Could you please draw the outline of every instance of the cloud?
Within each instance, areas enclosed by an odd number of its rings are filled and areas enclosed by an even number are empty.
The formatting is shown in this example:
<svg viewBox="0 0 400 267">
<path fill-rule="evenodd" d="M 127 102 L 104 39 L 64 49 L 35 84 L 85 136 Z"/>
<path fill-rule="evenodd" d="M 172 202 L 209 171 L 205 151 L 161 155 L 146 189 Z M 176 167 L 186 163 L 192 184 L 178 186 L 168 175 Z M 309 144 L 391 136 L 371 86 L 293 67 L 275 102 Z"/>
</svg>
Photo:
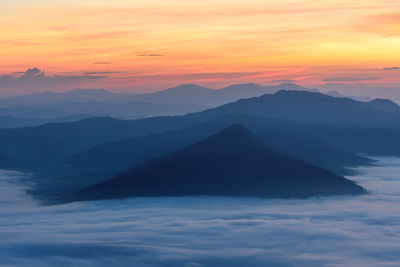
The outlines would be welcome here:
<svg viewBox="0 0 400 267">
<path fill-rule="evenodd" d="M 160 54 L 139 54 L 136 56 L 143 57 L 161 57 L 165 55 Z"/>
<path fill-rule="evenodd" d="M 386 37 L 389 36 L 398 36 L 400 33 L 399 27 L 398 26 L 400 22 L 400 13 L 390 12 L 386 12 L 384 13 L 379 13 L 372 15 L 367 16 L 365 21 L 361 24 L 356 27 L 361 30 L 369 32 L 378 33 Z"/>
<path fill-rule="evenodd" d="M 332 77 L 330 78 L 325 79 L 322 81 L 333 82 L 343 82 L 360 81 L 369 81 L 378 80 L 381 78 L 375 77 L 365 77 L 361 78 L 357 77 Z"/>
<path fill-rule="evenodd" d="M 85 75 L 97 75 L 102 74 L 100 75 L 105 74 L 115 74 L 122 73 L 124 72 L 114 71 L 91 71 L 89 72 L 84 72 Z"/>
<path fill-rule="evenodd" d="M 110 62 L 95 62 L 92 64 L 99 65 L 107 65 L 112 63 Z"/>
<path fill-rule="evenodd" d="M 6 75 L 0 76 L 0 88 L 10 89 L 17 88 L 25 87 L 30 88 L 49 88 L 72 83 L 78 83 L 97 79 L 106 78 L 107 76 L 103 75 L 111 72 L 89 72 L 82 75 L 46 75 L 46 73 L 38 68 L 34 67 L 22 72 L 16 72 Z"/>
<path fill-rule="evenodd" d="M 336 197 L 283 200 L 220 197 L 140 198 L 121 200 L 74 203 L 56 206 L 37 206 L 23 191 L 16 182 L 18 173 L 0 172 L 0 235 L 0 265 L 21 266 L 211 266 L 400 266 L 398 234 L 400 230 L 400 215 L 398 211 L 400 183 L 396 176 L 400 170 L 400 159 L 386 158 L 380 160 L 377 166 L 359 169 L 362 174 L 354 178 L 374 193 L 358 197 Z"/>
<path fill-rule="evenodd" d="M 386 67 L 388 68 L 383 68 L 383 70 L 400 70 L 400 67 Z"/>
<path fill-rule="evenodd" d="M 39 69 L 35 67 L 36 68 L 31 68 L 27 70 L 23 76 L 24 77 L 35 77 L 44 76 L 44 72 Z"/>
<path fill-rule="evenodd" d="M 25 71 L 21 72 L 16 72 L 12 73 L 12 75 L 16 75 L 22 77 L 37 77 L 44 76 L 45 74 L 44 72 L 39 69 L 35 67 L 34 68 L 30 68 Z"/>
<path fill-rule="evenodd" d="M 201 79 L 199 80 L 214 79 L 222 79 L 220 80 L 236 78 L 250 77 L 256 75 L 263 74 L 263 72 L 197 72 L 199 73 L 193 72 L 195 73 L 188 73 L 180 74 L 172 75 L 174 74 L 168 75 L 142 75 L 132 76 L 132 78 L 141 79 L 147 79 L 151 80 L 158 79 L 166 79 L 171 78 L 175 79 L 190 80 Z"/>
<path fill-rule="evenodd" d="M 292 83 L 297 82 L 295 80 L 287 79 L 284 79 L 280 80 L 273 80 L 270 82 L 277 83 Z"/>
</svg>

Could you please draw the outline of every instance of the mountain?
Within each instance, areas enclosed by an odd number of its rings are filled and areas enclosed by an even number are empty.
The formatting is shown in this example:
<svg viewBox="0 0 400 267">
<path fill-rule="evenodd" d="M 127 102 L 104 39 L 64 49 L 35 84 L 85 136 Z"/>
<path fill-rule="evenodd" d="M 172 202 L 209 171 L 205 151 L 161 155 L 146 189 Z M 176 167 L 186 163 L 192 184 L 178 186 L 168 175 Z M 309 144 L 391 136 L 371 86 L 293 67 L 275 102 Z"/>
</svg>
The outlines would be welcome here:
<svg viewBox="0 0 400 267">
<path fill-rule="evenodd" d="M 59 103 L 66 102 L 83 102 L 102 101 L 100 102 L 122 99 L 123 95 L 104 90 L 105 89 L 78 89 L 61 93 L 53 92 L 47 92 L 32 94 L 0 99 L 0 107 L 30 106 L 33 105 L 43 105 Z"/>
<path fill-rule="evenodd" d="M 259 96 L 268 93 L 273 93 L 282 90 L 307 90 L 306 88 L 293 84 L 284 84 L 273 86 L 263 86 L 255 84 L 237 84 L 215 90 L 194 84 L 183 84 L 178 86 L 155 92 L 145 94 L 123 93 L 116 93 L 100 89 L 82 89 L 67 91 L 62 93 L 52 92 L 46 92 L 7 98 L 0 98 L 0 108 L 5 108 L 29 106 L 44 106 L 62 103 L 91 103 L 96 102 L 100 103 L 117 104 L 141 102 L 150 103 L 168 104 L 172 105 L 181 104 L 193 104 L 198 106 L 213 107 L 243 98 Z"/>
<path fill-rule="evenodd" d="M 248 118 L 228 117 L 215 119 L 180 130 L 166 132 L 139 137 L 135 137 L 102 144 L 81 152 L 68 159 L 36 172 L 34 176 L 36 187 L 31 193 L 41 198 L 54 198 L 93 184 L 101 182 L 114 175 L 133 166 L 184 148 L 218 132 L 233 123 L 240 122 L 255 130 L 255 134 L 267 145 L 279 153 L 289 158 L 301 160 L 315 166 L 327 169 L 337 174 L 352 174 L 346 167 L 371 164 L 371 160 L 353 153 L 336 148 L 318 139 L 299 136 L 273 129 L 277 127 L 273 121 L 263 119 L 259 123 L 254 117 L 249 121 L 268 125 L 263 129 L 252 126 L 251 123 L 246 122 Z M 57 192 L 58 196 L 47 194 Z"/>
<path fill-rule="evenodd" d="M 400 110 L 388 110 L 381 108 L 377 108 L 378 105 L 369 102 L 365 103 L 346 98 L 338 98 L 312 92 L 304 91 L 294 91 L 282 90 L 272 95 L 266 94 L 260 97 L 244 99 L 212 109 L 203 112 L 209 116 L 213 114 L 242 114 L 264 116 L 273 118 L 313 124 L 340 126 L 382 127 L 400 127 Z"/>
<path fill-rule="evenodd" d="M 38 118 L 34 119 L 24 118 L 19 118 L 8 116 L 0 116 L 0 128 L 14 128 L 32 126 L 36 126 L 49 123 L 65 122 L 76 121 L 85 118 L 89 117 L 88 116 L 83 114 L 78 114 L 78 115 L 66 117 L 61 117 L 42 119 Z"/>
<path fill-rule="evenodd" d="M 0 113 L 19 118 L 23 119 L 24 118 L 31 118 L 26 120 L 40 120 L 50 122 L 58 118 L 67 117 L 77 117 L 77 114 L 86 114 L 86 117 L 100 117 L 109 116 L 124 119 L 134 119 L 158 116 L 182 115 L 187 113 L 200 111 L 206 108 L 192 104 L 169 104 L 157 103 L 135 102 L 117 103 L 109 102 L 60 102 L 52 104 L 27 106 L 4 108 L 0 108 Z"/>
<path fill-rule="evenodd" d="M 15 166 L 19 163 L 16 160 L 2 151 L 0 151 L 0 168 L 3 169 L 11 169 L 15 168 Z"/>
<path fill-rule="evenodd" d="M 155 103 L 153 102 L 160 103 L 176 104 L 189 103 L 196 104 L 200 105 L 211 99 L 215 94 L 215 90 L 214 90 L 194 84 L 184 84 L 176 87 L 171 88 L 156 92 L 147 94 L 139 95 L 136 99 L 141 101 Z"/>
<path fill-rule="evenodd" d="M 371 101 L 372 98 L 371 97 L 363 96 L 349 96 L 339 93 L 336 91 L 330 91 L 328 92 L 323 92 L 323 94 L 335 97 L 342 98 L 349 98 L 357 101 L 366 102 Z"/>
<path fill-rule="evenodd" d="M 365 190 L 351 181 L 323 169 L 317 168 L 303 162 L 286 158 L 280 155 L 265 145 L 241 125 L 233 125 L 215 135 L 211 136 L 200 142 L 158 159 L 150 161 L 127 171 L 107 181 L 85 189 L 74 196 L 71 200 L 93 200 L 142 196 L 175 196 L 198 195 L 250 196 L 276 198 L 285 198 L 351 194 L 363 194 Z"/>
<path fill-rule="evenodd" d="M 214 90 L 193 84 L 185 84 L 172 88 L 153 93 L 137 96 L 138 100 L 146 102 L 153 102 L 174 104 L 191 103 L 206 107 L 214 107 L 244 98 L 256 97 L 261 95 L 274 93 L 280 90 L 307 90 L 309 89 L 293 84 L 282 84 L 275 86 L 264 86 L 250 83 L 248 84 L 236 84 Z"/>
<path fill-rule="evenodd" d="M 155 116 L 180 115 L 195 112 L 225 104 L 239 99 L 260 96 L 267 93 L 273 93 L 281 89 L 306 90 L 306 88 L 291 84 L 283 84 L 275 86 L 263 86 L 255 84 L 238 84 L 215 90 L 193 84 L 184 84 L 176 87 L 167 89 L 152 93 L 144 94 L 123 94 L 115 93 L 100 89 L 83 89 L 68 91 L 63 93 L 47 92 L 2 99 L 0 99 L 0 113 L 3 116 L 9 116 L 28 119 L 52 119 L 62 117 L 70 117 L 79 114 L 86 114 L 91 117 L 106 116 L 110 116 L 123 119 L 135 119 Z M 30 126 L 28 122 L 24 126 Z"/>
<path fill-rule="evenodd" d="M 323 92 L 336 91 L 341 94 L 347 95 L 351 95 L 355 97 L 358 97 L 365 100 L 365 101 L 369 101 L 374 98 L 379 98 L 390 99 L 394 100 L 395 98 L 399 97 L 399 87 L 392 87 L 386 88 L 379 84 L 374 86 L 374 84 L 368 85 L 364 83 L 347 84 L 341 83 L 329 83 L 318 85 L 318 89 Z"/>
<path fill-rule="evenodd" d="M 350 99 L 336 98 L 316 93 L 297 91 L 281 91 L 272 95 L 264 95 L 260 97 L 242 100 L 205 111 L 179 116 L 156 117 L 147 119 L 135 120 L 118 120 L 110 118 L 104 118 L 88 119 L 75 122 L 45 125 L 20 129 L 0 129 L 0 146 L 3 151 L 15 158 L 25 161 L 30 168 L 35 167 L 48 166 L 69 158 L 78 153 L 107 142 L 114 142 L 122 139 L 179 130 L 218 118 L 229 117 L 223 121 L 222 127 L 234 123 L 240 123 L 257 132 L 266 131 L 273 129 L 285 133 L 302 135 L 306 137 L 319 139 L 342 150 L 357 153 L 365 153 L 383 155 L 400 155 L 398 137 L 400 130 L 400 113 L 396 111 L 379 110 L 367 103 L 354 101 Z"/>
<path fill-rule="evenodd" d="M 257 136 L 268 146 L 286 157 L 300 160 L 313 165 L 333 172 L 339 175 L 350 175 L 355 173 L 351 170 L 349 168 L 362 165 L 369 165 L 373 163 L 373 161 L 365 157 L 349 151 L 344 150 L 344 147 L 338 148 L 322 140 L 316 136 L 312 137 L 305 137 L 299 134 L 285 133 L 275 130 L 271 130 L 267 132 L 257 134 Z"/>
<path fill-rule="evenodd" d="M 387 111 L 400 112 L 400 106 L 394 102 L 390 100 L 386 99 L 376 99 L 369 102 L 368 103 L 369 106 L 375 109 L 380 110 Z"/>
</svg>

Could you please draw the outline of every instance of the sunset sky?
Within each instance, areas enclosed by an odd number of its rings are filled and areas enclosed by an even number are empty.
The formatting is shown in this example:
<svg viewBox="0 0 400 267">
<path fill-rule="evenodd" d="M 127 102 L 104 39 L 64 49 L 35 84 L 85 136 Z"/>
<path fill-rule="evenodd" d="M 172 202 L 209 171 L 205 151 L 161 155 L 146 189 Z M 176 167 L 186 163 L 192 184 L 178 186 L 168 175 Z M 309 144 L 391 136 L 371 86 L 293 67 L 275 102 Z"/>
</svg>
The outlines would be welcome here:
<svg viewBox="0 0 400 267">
<path fill-rule="evenodd" d="M 13 95 L 48 90 L 61 91 L 78 88 L 103 88 L 119 91 L 148 92 L 183 83 L 195 83 L 213 88 L 236 83 L 278 84 L 282 82 L 294 82 L 310 87 L 326 83 L 363 84 L 392 87 L 400 83 L 400 6 L 398 0 L 326 0 L 322 1 L 242 0 L 217 1 L 213 0 L 192 1 L 182 0 L 150 0 L 142 1 L 130 0 L 1 0 L 0 8 L 0 93 Z"/>
</svg>

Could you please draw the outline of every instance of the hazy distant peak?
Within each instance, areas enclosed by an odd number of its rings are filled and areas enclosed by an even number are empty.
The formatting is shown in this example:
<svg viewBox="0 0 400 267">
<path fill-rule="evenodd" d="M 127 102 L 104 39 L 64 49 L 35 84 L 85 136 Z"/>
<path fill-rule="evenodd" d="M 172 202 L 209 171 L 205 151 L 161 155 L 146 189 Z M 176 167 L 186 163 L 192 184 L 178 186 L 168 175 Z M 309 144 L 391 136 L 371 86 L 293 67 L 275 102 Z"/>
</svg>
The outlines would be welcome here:
<svg viewBox="0 0 400 267">
<path fill-rule="evenodd" d="M 342 98 L 347 96 L 341 94 L 334 90 L 335 91 L 330 91 L 323 94 L 328 95 L 334 97 L 340 97 Z"/>
<path fill-rule="evenodd" d="M 116 95 L 116 93 L 102 89 L 77 89 L 73 90 L 67 91 L 62 94 L 67 95 L 85 96 L 97 96 L 102 95 L 100 96 L 111 95 Z"/>
<path fill-rule="evenodd" d="M 292 83 L 283 83 L 276 86 L 277 87 L 287 90 L 303 91 L 310 90 L 306 88 L 296 84 Z"/>
<path fill-rule="evenodd" d="M 320 93 L 316 92 L 307 91 L 299 90 L 292 90 L 282 89 L 284 90 L 280 90 L 273 95 L 278 96 L 295 96 L 293 97 L 300 96 L 310 96 L 308 97 L 315 96 L 320 96 L 328 98 L 331 98 L 331 96 L 324 95 Z"/>
<path fill-rule="evenodd" d="M 366 103 L 371 106 L 371 107 L 382 110 L 391 111 L 398 111 L 400 110 L 400 106 L 394 102 L 388 99 L 384 99 L 378 98 Z"/>
<path fill-rule="evenodd" d="M 94 89 L 89 88 L 85 89 L 77 89 L 66 91 L 64 93 L 83 92 L 104 92 L 111 93 L 111 92 L 104 89 Z"/>
<path fill-rule="evenodd" d="M 396 103 L 391 100 L 387 99 L 377 98 L 373 100 L 368 103 L 380 103 L 389 104 L 393 105 L 398 106 Z"/>
<path fill-rule="evenodd" d="M 234 84 L 227 86 L 223 88 L 221 88 L 221 90 L 224 89 L 242 88 L 259 88 L 264 87 L 258 84 L 252 83 L 245 83 L 243 84 Z"/>
<path fill-rule="evenodd" d="M 171 91 L 180 90 L 211 90 L 211 89 L 195 84 L 182 84 L 175 87 L 167 89 L 167 90 Z"/>
</svg>

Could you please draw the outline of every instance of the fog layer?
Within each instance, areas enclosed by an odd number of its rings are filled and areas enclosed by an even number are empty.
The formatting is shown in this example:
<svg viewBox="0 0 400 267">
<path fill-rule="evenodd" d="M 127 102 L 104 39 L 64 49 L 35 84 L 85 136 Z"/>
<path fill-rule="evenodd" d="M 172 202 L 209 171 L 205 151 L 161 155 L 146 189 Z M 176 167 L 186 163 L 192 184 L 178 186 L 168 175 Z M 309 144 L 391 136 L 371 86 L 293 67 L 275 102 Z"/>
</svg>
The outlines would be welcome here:
<svg viewBox="0 0 400 267">
<path fill-rule="evenodd" d="M 30 185 L 25 183 L 27 175 L 6 171 L 0 171 L 0 266 L 7 266 L 267 266 L 400 266 L 400 178 L 400 158 L 378 158 L 377 166 L 361 168 L 359 176 L 351 177 L 372 193 L 361 197 L 315 198 L 304 200 L 272 200 L 251 198 L 201 197 L 158 198 L 137 198 L 121 200 L 75 203 L 56 206 L 41 206 L 23 192 Z"/>
</svg>

